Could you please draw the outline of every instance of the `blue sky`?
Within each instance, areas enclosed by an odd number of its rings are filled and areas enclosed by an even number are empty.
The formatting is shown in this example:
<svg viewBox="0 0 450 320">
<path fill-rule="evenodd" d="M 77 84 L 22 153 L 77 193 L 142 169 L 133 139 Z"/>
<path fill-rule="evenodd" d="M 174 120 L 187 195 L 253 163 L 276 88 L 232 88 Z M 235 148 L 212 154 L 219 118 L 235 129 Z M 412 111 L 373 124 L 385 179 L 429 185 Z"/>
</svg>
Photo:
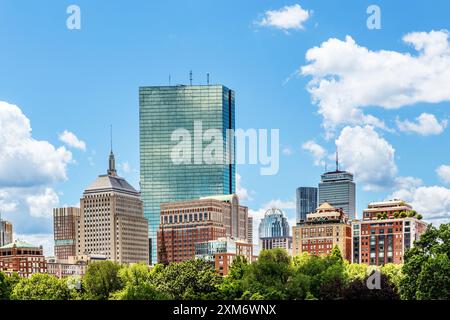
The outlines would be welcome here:
<svg viewBox="0 0 450 320">
<path fill-rule="evenodd" d="M 52 227 L 50 208 L 54 205 L 72 205 L 78 202 L 85 187 L 98 175 L 106 171 L 109 148 L 109 125 L 114 126 L 114 149 L 120 168 L 118 172 L 137 187 L 139 182 L 138 87 L 144 85 L 166 85 L 170 73 L 173 84 L 187 84 L 192 69 L 195 83 L 205 84 L 207 71 L 211 74 L 211 82 L 224 84 L 236 91 L 236 128 L 279 128 L 281 149 L 279 173 L 272 176 L 260 176 L 260 166 L 238 165 L 241 189 L 247 191 L 248 197 L 243 201 L 259 219 L 267 206 L 278 205 L 293 219 L 293 201 L 296 187 L 317 185 L 326 161 L 332 169 L 336 139 L 342 151 L 342 169 L 356 169 L 358 214 L 371 201 L 382 200 L 395 195 L 410 201 L 432 222 L 441 223 L 450 217 L 450 164 L 448 119 L 450 94 L 448 89 L 450 52 L 445 30 L 450 30 L 448 1 L 376 1 L 113 1 L 35 1 L 1 0 L 0 5 L 0 95 L 1 140 L 0 156 L 0 208 L 4 217 L 15 222 L 15 232 L 23 238 L 50 246 Z M 34 145 L 36 152 L 20 153 L 20 141 L 5 124 L 25 125 L 29 119 L 32 135 L 21 134 L 22 140 L 48 142 L 55 150 L 40 151 L 41 144 Z M 67 6 L 77 4 L 81 10 L 81 31 L 66 28 Z M 381 30 L 368 30 L 366 8 L 375 3 L 381 10 Z M 71 137 L 60 139 L 66 129 L 86 144 L 84 148 Z M 41 176 L 32 173 L 46 163 L 54 164 Z M 10 118 L 11 105 L 17 106 L 22 113 Z M 27 161 L 11 161 L 20 156 L 32 158 L 33 165 L 27 165 Z M 314 78 L 322 81 L 323 87 L 311 82 Z M 298 18 L 297 14 L 306 12 L 307 18 Z M 308 51 L 313 60 L 305 59 Z"/>
</svg>

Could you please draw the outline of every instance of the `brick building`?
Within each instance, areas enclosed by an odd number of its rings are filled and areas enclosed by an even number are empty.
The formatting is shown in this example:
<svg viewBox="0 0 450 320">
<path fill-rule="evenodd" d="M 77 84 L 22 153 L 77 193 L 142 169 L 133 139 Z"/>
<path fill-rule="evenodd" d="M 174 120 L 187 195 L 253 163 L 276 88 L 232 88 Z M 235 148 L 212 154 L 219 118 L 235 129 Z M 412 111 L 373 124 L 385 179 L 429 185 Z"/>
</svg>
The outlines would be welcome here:
<svg viewBox="0 0 450 320">
<path fill-rule="evenodd" d="M 55 258 L 58 260 L 67 260 L 70 256 L 74 256 L 77 254 L 76 247 L 77 236 L 79 231 L 80 217 L 80 209 L 75 207 L 69 207 L 65 208 L 53 208 L 54 234 L 54 238 L 55 242 L 54 249 Z"/>
<path fill-rule="evenodd" d="M 343 257 L 349 261 L 351 260 L 351 226 L 346 215 L 342 209 L 336 208 L 325 202 L 317 208 L 316 212 L 308 214 L 305 222 L 300 223 L 293 227 L 293 255 L 298 255 L 305 252 L 315 255 L 329 255 L 335 245 L 339 248 Z"/>
<path fill-rule="evenodd" d="M 47 258 L 47 273 L 55 276 L 59 278 L 62 278 L 70 276 L 83 276 L 87 269 L 87 267 L 91 262 L 102 261 L 106 260 L 106 256 L 102 255 L 82 255 L 80 256 L 69 256 L 67 260 L 60 260 L 53 258 Z"/>
<path fill-rule="evenodd" d="M 195 244 L 199 242 L 204 242 L 225 237 L 232 237 L 236 239 L 244 239 L 247 243 L 252 243 L 252 239 L 248 239 L 252 234 L 247 230 L 251 225 L 251 220 L 248 215 L 248 207 L 240 206 L 237 195 L 220 196 L 208 197 L 192 200 L 161 204 L 161 217 L 159 230 L 157 235 L 158 243 L 158 262 L 179 262 L 194 259 L 195 255 Z"/>
<path fill-rule="evenodd" d="M 42 246 L 38 247 L 22 241 L 17 240 L 14 242 L 6 245 L 0 248 L 0 270 L 10 275 L 15 272 L 21 277 L 28 277 L 35 273 L 47 273 L 47 264 L 43 252 Z"/>
<path fill-rule="evenodd" d="M 244 240 L 241 241 L 229 238 L 218 238 L 220 239 L 195 243 L 195 258 L 205 260 L 214 265 L 216 271 L 221 275 L 227 275 L 230 267 L 236 256 L 243 256 L 249 263 L 254 261 L 256 259 L 253 255 L 253 245 Z"/>
<path fill-rule="evenodd" d="M 421 221 L 421 217 L 412 207 L 412 206 L 401 200 L 396 199 L 387 201 L 370 203 L 367 209 L 363 210 L 363 220 L 356 220 L 352 222 L 353 241 L 352 242 L 352 263 L 363 263 L 369 265 L 383 265 L 389 263 L 402 264 L 405 251 L 412 247 L 414 243 L 427 228 L 427 223 Z"/>
</svg>

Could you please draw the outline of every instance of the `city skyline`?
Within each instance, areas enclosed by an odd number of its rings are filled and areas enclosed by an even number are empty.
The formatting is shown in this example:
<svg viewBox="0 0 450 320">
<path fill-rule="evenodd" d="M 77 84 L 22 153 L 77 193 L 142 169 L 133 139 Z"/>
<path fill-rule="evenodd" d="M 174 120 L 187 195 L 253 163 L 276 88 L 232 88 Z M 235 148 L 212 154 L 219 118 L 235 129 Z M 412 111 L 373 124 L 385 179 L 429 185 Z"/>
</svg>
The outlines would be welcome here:
<svg viewBox="0 0 450 320">
<path fill-rule="evenodd" d="M 370 30 L 366 25 L 368 2 L 347 6 L 317 1 L 280 2 L 268 4 L 252 1 L 240 4 L 232 25 L 226 20 L 227 5 L 202 2 L 192 5 L 181 3 L 177 5 L 139 3 L 132 6 L 126 16 L 118 5 L 105 6 L 79 0 L 82 16 L 81 30 L 68 30 L 65 25 L 67 4 L 30 4 L 24 5 L 7 2 L 0 4 L 0 37 L 15 40 L 1 43 L 0 55 L 0 127 L 0 210 L 4 219 L 13 222 L 15 236 L 52 251 L 52 208 L 76 205 L 92 179 L 107 168 L 106 156 L 109 152 L 109 125 L 113 125 L 119 173 L 139 190 L 139 110 L 138 91 L 140 86 L 170 84 L 189 84 L 189 71 L 193 70 L 193 84 L 206 84 L 208 72 L 212 83 L 222 83 L 236 91 L 236 128 L 280 128 L 280 170 L 276 176 L 260 176 L 259 166 L 241 165 L 236 168 L 237 192 L 254 217 L 254 231 L 267 208 L 280 207 L 287 215 L 291 226 L 295 225 L 295 191 L 298 186 L 316 186 L 326 166 L 331 168 L 337 144 L 342 168 L 356 176 L 358 218 L 370 202 L 397 197 L 409 202 L 424 216 L 424 220 L 437 224 L 450 220 L 450 154 L 442 152 L 449 137 L 447 125 L 449 97 L 444 94 L 449 60 L 448 32 L 448 3 L 439 0 L 431 6 L 424 4 L 408 4 L 408 16 L 401 4 L 378 1 L 382 14 L 382 29 Z M 270 19 L 269 10 L 287 13 L 286 7 L 300 4 L 308 18 L 295 24 L 283 24 Z M 418 70 L 421 66 L 435 75 L 421 85 Z M 396 69 L 392 75 L 379 60 L 391 61 Z M 384 79 L 386 84 L 373 80 L 367 88 L 351 84 L 367 82 L 371 79 Z M 405 78 L 411 84 L 403 88 L 395 85 Z M 418 14 L 433 14 L 433 19 L 417 19 Z M 170 13 L 175 24 L 171 25 L 162 18 Z M 365 74 L 353 70 L 353 66 L 369 71 Z M 423 65 L 425 59 L 441 63 Z M 335 90 L 343 94 L 335 96 L 326 94 Z M 314 79 L 329 87 L 316 86 Z M 332 99 L 345 102 L 335 106 Z M 125 21 L 117 25 L 110 21 Z M 242 35 L 237 40 L 232 34 Z"/>
</svg>

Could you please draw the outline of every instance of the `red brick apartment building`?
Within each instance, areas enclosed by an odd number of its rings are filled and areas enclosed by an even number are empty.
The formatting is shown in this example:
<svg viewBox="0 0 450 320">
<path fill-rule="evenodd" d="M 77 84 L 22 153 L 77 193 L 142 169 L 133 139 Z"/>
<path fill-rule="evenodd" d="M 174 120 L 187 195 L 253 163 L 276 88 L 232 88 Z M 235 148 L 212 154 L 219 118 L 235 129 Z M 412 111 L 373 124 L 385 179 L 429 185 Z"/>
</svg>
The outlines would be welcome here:
<svg viewBox="0 0 450 320">
<path fill-rule="evenodd" d="M 22 241 L 16 239 L 16 241 L 0 248 L 0 271 L 2 271 L 9 275 L 15 272 L 21 277 L 28 277 L 35 273 L 47 273 L 47 266 L 42 246 L 38 247 Z"/>
<path fill-rule="evenodd" d="M 250 227 L 252 222 L 248 215 L 248 208 L 240 205 L 236 195 L 227 195 L 223 196 L 218 196 L 201 198 L 196 200 L 181 201 L 170 203 L 161 203 L 160 227 L 157 235 L 158 243 L 158 261 L 165 260 L 165 262 L 181 262 L 195 258 L 195 244 L 199 242 L 204 242 L 225 237 L 230 237 L 248 240 L 251 235 Z M 253 241 L 250 239 L 249 244 Z"/>
<path fill-rule="evenodd" d="M 427 228 L 427 223 L 420 220 L 421 216 L 416 213 L 410 205 L 401 200 L 396 199 L 387 201 L 370 203 L 368 208 L 363 211 L 363 219 L 352 221 L 352 228 L 353 237 L 352 248 L 352 263 L 363 263 L 369 265 L 383 265 L 389 263 L 402 264 L 405 251 L 412 247 L 414 243 Z"/>
</svg>

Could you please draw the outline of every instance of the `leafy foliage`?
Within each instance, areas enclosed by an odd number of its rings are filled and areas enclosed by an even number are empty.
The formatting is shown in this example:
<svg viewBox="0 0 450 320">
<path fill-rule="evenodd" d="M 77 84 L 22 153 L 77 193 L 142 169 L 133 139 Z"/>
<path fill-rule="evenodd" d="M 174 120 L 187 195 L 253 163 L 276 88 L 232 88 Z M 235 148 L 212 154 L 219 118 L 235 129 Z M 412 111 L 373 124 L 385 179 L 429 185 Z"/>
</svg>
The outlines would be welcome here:
<svg viewBox="0 0 450 320">
<path fill-rule="evenodd" d="M 410 250 L 405 253 L 403 272 L 404 276 L 400 282 L 400 289 L 403 299 L 450 299 L 450 263 L 449 259 L 450 255 L 450 224 L 442 224 L 438 229 L 430 225 L 426 231 Z"/>
<path fill-rule="evenodd" d="M 86 295 L 88 299 L 99 300 L 106 300 L 109 298 L 110 294 L 123 288 L 123 284 L 121 279 L 119 276 L 120 265 L 110 261 L 98 261 L 90 264 L 87 269 L 86 273 L 83 278 L 83 286 Z"/>
<path fill-rule="evenodd" d="M 450 299 L 450 224 L 444 224 L 437 229 L 430 226 L 413 248 L 406 252 L 404 265 L 387 264 L 380 267 L 361 264 L 351 264 L 344 259 L 336 246 L 328 256 L 316 256 L 305 253 L 291 258 L 284 249 L 263 250 L 256 262 L 249 263 L 241 256 L 235 257 L 227 276 L 221 277 L 216 273 L 212 264 L 203 260 L 193 260 L 165 265 L 159 264 L 151 267 L 141 263 L 123 267 L 107 260 L 90 264 L 82 280 L 82 287 L 77 290 L 71 288 L 71 278 L 61 280 L 47 274 L 36 274 L 27 279 L 22 279 L 16 274 L 9 277 L 0 272 L 0 299 L 48 300 L 69 299 L 105 299 L 126 300 L 197 299 L 262 300 L 273 299 L 296 300 L 326 300 L 347 299 L 370 300 L 424 299 Z M 381 290 L 371 288 L 368 284 L 369 275 L 375 270 L 379 271 Z"/>
<path fill-rule="evenodd" d="M 394 284 L 390 281 L 388 276 L 382 273 L 380 275 L 380 285 L 381 289 L 370 289 L 367 285 L 368 275 L 363 279 L 355 279 L 349 283 L 349 284 L 343 291 L 343 298 L 349 300 L 399 300 L 400 297 Z"/>
<path fill-rule="evenodd" d="M 23 278 L 15 285 L 10 299 L 17 300 L 68 300 L 70 296 L 70 291 L 64 280 L 60 280 L 54 276 L 46 274 L 34 274 L 29 278 Z"/>
<path fill-rule="evenodd" d="M 176 299 L 192 300 L 195 299 L 206 299 L 213 298 L 216 293 L 217 295 L 217 289 L 220 284 L 222 279 L 215 271 L 212 265 L 204 260 L 199 259 L 197 260 L 191 260 L 179 263 L 172 263 L 164 267 L 160 266 L 152 273 L 153 277 L 153 282 L 157 289 L 171 298 Z"/>
<path fill-rule="evenodd" d="M 145 264 L 137 264 L 127 267 L 123 267 L 119 272 L 119 277 L 124 286 L 124 288 L 111 294 L 111 299 L 118 300 L 164 300 L 170 298 L 167 294 L 160 292 L 152 282 L 152 275 L 149 267 Z"/>
</svg>

